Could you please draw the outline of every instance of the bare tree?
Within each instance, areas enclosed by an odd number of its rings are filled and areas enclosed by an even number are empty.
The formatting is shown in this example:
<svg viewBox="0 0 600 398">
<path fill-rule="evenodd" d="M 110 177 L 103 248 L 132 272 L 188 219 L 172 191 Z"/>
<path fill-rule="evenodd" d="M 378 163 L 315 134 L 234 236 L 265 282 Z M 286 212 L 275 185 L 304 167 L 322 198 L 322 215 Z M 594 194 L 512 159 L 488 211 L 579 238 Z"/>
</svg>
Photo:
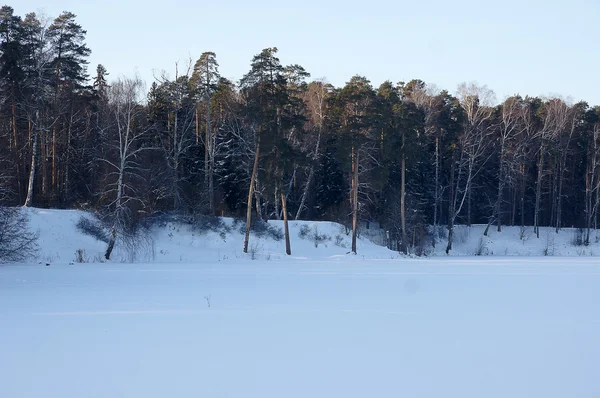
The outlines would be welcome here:
<svg viewBox="0 0 600 398">
<path fill-rule="evenodd" d="M 48 19 L 44 18 L 40 21 L 35 14 L 28 14 L 25 19 L 27 44 L 30 49 L 26 62 L 27 66 L 26 70 L 28 77 L 24 86 L 23 101 L 21 105 L 26 115 L 31 135 L 31 159 L 26 199 L 24 203 L 24 207 L 30 207 L 33 202 L 35 177 L 38 170 L 39 159 L 39 149 L 41 136 L 48 132 L 57 121 L 57 118 L 45 120 L 44 113 L 51 94 L 48 76 L 52 53 L 46 35 L 47 31 Z"/>
<path fill-rule="evenodd" d="M 558 168 L 558 193 L 556 201 L 556 221 L 555 230 L 557 234 L 562 226 L 563 189 L 565 176 L 567 166 L 567 158 L 570 153 L 570 146 L 578 124 L 581 120 L 583 110 L 583 106 L 587 106 L 587 104 L 580 104 L 571 107 L 563 101 L 562 106 L 556 120 L 557 124 L 555 127 L 557 130 L 559 159 Z"/>
<path fill-rule="evenodd" d="M 463 130 L 452 152 L 452 160 L 450 174 L 450 196 L 448 214 L 448 243 L 446 249 L 447 254 L 452 250 L 454 226 L 457 217 L 463 209 L 464 204 L 470 200 L 470 195 L 474 179 L 483 168 L 490 156 L 488 148 L 491 143 L 491 137 L 495 127 L 492 122 L 494 93 L 485 86 L 479 86 L 472 83 L 459 85 L 458 98 L 465 114 L 465 124 Z"/>
<path fill-rule="evenodd" d="M 0 262 L 13 262 L 24 261 L 34 256 L 38 249 L 37 242 L 39 232 L 33 232 L 29 230 L 29 218 L 25 210 L 18 208 L 0 206 Z"/>
<path fill-rule="evenodd" d="M 515 157 L 512 152 L 516 146 L 515 141 L 517 137 L 522 131 L 522 125 L 520 116 L 521 104 L 521 98 L 517 96 L 513 96 L 506 99 L 501 106 L 500 121 L 500 125 L 498 129 L 497 142 L 498 156 L 499 162 L 497 174 L 498 182 L 496 200 L 484 234 L 487 236 L 490 226 L 495 219 L 498 233 L 502 231 L 502 206 L 505 187 L 509 184 L 509 175 L 510 163 Z"/>
<path fill-rule="evenodd" d="M 254 192 L 255 187 L 257 183 L 257 177 L 259 164 L 260 154 L 261 138 L 260 134 L 257 134 L 253 166 L 252 171 L 249 187 L 248 200 L 247 210 L 246 217 L 246 226 L 244 244 L 243 250 L 245 254 L 248 252 L 248 248 L 251 225 L 251 219 L 252 203 Z M 258 201 L 257 204 L 258 207 Z"/>
<path fill-rule="evenodd" d="M 318 161 L 320 154 L 320 148 L 325 117 L 325 106 L 326 100 L 331 90 L 331 86 L 323 80 L 318 80 L 309 84 L 305 97 L 305 101 L 309 112 L 309 122 L 316 132 L 316 136 L 313 143 L 314 147 L 310 155 L 310 165 L 307 180 L 301 198 L 300 204 L 295 216 L 295 220 L 299 220 L 303 210 L 305 209 L 307 197 L 314 179 L 316 162 Z"/>
<path fill-rule="evenodd" d="M 590 240 L 590 233 L 594 220 L 597 218 L 598 208 L 600 204 L 600 123 L 595 123 L 589 139 L 591 141 L 588 149 L 585 182 L 585 200 L 586 222 L 586 233 L 584 243 L 589 246 Z"/>
<path fill-rule="evenodd" d="M 101 159 L 111 170 L 107 175 L 112 181 L 107 184 L 103 194 L 112 198 L 108 206 L 111 227 L 108 246 L 104 258 L 109 259 L 119 234 L 124 231 L 129 215 L 128 202 L 141 200 L 135 196 L 136 190 L 131 179 L 137 177 L 140 170 L 139 156 L 146 148 L 141 140 L 149 130 L 142 124 L 144 115 L 141 100 L 143 93 L 143 82 L 138 78 L 122 78 L 113 83 L 108 90 L 109 103 L 108 108 L 111 126 L 105 130 L 105 138 L 111 157 Z"/>
<path fill-rule="evenodd" d="M 534 137 L 538 143 L 537 168 L 536 188 L 534 216 L 534 231 L 539 239 L 540 214 L 542 193 L 542 187 L 544 176 L 549 172 L 546 168 L 546 158 L 548 155 L 549 148 L 558 138 L 561 132 L 567 124 L 569 107 L 560 99 L 554 98 L 547 101 L 541 109 L 542 117 L 541 129 L 537 130 Z"/>
<path fill-rule="evenodd" d="M 8 207 L 4 205 L 15 195 L 9 190 L 8 177 L 0 173 L 0 263 L 5 262 L 12 262 L 23 261 L 35 255 L 38 249 L 37 242 L 39 232 L 33 232 L 29 230 L 29 218 L 26 212 L 20 208 Z M 0 166 L 4 167 L 1 163 L 5 163 L 0 161 Z"/>
<path fill-rule="evenodd" d="M 182 183 L 187 178 L 182 169 L 182 164 L 195 142 L 193 134 L 195 115 L 195 100 L 192 85 L 190 81 L 192 68 L 190 59 L 183 71 L 180 75 L 179 64 L 176 63 L 174 80 L 170 79 L 164 72 L 159 79 L 160 85 L 165 92 L 169 108 L 166 138 L 162 145 L 164 151 L 169 173 L 168 178 L 170 190 L 170 195 L 173 201 L 173 209 L 181 210 L 183 204 Z"/>
<path fill-rule="evenodd" d="M 437 230 L 442 195 L 440 183 L 440 169 L 441 165 L 440 148 L 440 142 L 443 131 L 439 125 L 439 118 L 443 105 L 443 101 L 439 94 L 439 90 L 434 86 L 422 86 L 416 85 L 411 92 L 408 100 L 413 101 L 419 109 L 423 112 L 424 118 L 424 135 L 433 139 L 435 144 L 434 157 L 433 161 L 435 177 L 434 186 L 434 201 L 433 224 L 434 230 Z M 435 238 L 431 242 L 435 247 Z"/>
</svg>

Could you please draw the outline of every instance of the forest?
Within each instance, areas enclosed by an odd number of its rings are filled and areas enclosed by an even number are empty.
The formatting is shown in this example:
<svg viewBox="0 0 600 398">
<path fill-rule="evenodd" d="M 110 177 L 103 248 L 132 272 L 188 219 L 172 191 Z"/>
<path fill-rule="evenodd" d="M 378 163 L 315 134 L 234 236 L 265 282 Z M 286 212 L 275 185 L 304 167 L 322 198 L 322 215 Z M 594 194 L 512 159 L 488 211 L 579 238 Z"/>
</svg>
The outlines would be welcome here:
<svg viewBox="0 0 600 398">
<path fill-rule="evenodd" d="M 112 245 L 120 234 L 152 214 L 175 212 L 195 216 L 228 216 L 247 219 L 247 238 L 252 220 L 285 219 L 332 220 L 347 225 L 355 238 L 360 225 L 377 221 L 389 234 L 392 247 L 406 253 L 410 247 L 443 243 L 433 237 L 443 235 L 447 253 L 452 249 L 454 225 L 485 224 L 500 231 L 504 225 L 531 226 L 538 235 L 541 226 L 582 228 L 586 244 L 597 225 L 600 202 L 600 108 L 558 97 L 545 98 L 516 95 L 498 102 L 493 92 L 484 85 L 466 82 L 451 92 L 417 79 L 400 82 L 387 81 L 375 88 L 366 76 L 355 76 L 342 87 L 334 87 L 323 79 L 312 79 L 303 66 L 281 64 L 276 47 L 261 49 L 249 62 L 248 72 L 236 83 L 220 76 L 217 54 L 208 51 L 187 62 L 173 60 L 173 68 L 148 86 L 136 76 L 111 79 L 104 65 L 89 67 L 85 30 L 70 11 L 47 21 L 32 13 L 19 17 L 9 5 L 0 9 L 0 202 L 5 206 L 90 209 L 104 216 L 110 228 Z"/>
</svg>

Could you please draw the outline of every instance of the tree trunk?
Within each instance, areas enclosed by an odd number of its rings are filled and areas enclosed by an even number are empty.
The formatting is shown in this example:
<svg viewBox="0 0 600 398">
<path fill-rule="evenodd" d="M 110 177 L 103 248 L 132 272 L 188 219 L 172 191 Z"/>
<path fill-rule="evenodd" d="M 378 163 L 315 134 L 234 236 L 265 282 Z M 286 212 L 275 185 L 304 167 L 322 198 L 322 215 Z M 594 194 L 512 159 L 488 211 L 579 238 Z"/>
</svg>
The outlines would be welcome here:
<svg viewBox="0 0 600 398">
<path fill-rule="evenodd" d="M 197 104 L 195 108 L 195 142 L 197 146 L 199 143 L 199 114 L 198 110 L 199 104 Z"/>
<path fill-rule="evenodd" d="M 263 216 L 261 199 L 261 195 L 259 187 L 260 187 L 258 178 L 257 174 L 255 181 L 255 186 L 254 190 L 255 202 L 256 211 L 258 219 L 263 220 Z"/>
<path fill-rule="evenodd" d="M 310 167 L 309 174 L 307 180 L 301 199 L 301 201 L 295 216 L 295 220 L 299 220 L 302 212 L 305 206 L 306 201 L 312 180 L 314 177 L 314 167 L 312 164 Z"/>
<path fill-rule="evenodd" d="M 589 245 L 590 230 L 591 220 L 591 183 L 590 179 L 591 169 L 589 162 L 586 170 L 585 181 L 585 203 L 586 223 L 585 227 L 586 227 L 585 239 L 584 242 L 586 246 Z"/>
<path fill-rule="evenodd" d="M 454 228 L 455 208 L 455 187 L 454 183 L 455 177 L 455 165 L 456 161 L 455 157 L 455 153 L 453 151 L 452 157 L 452 161 L 450 175 L 450 182 L 449 187 L 450 191 L 449 193 L 448 216 L 448 240 L 446 250 L 447 256 L 452 249 Z"/>
<path fill-rule="evenodd" d="M 260 150 L 260 132 L 257 138 L 257 143 L 252 173 L 250 182 L 248 198 L 247 206 L 246 223 L 246 227 L 244 243 L 244 247 L 243 249 L 244 253 L 248 253 L 248 246 L 250 233 L 251 223 L 252 199 L 253 199 L 255 182 L 257 175 L 259 162 Z"/>
<path fill-rule="evenodd" d="M 55 199 L 57 191 L 56 186 L 57 181 L 56 158 L 56 152 L 57 148 L 56 147 L 57 134 L 56 129 L 58 128 L 54 125 L 52 136 L 52 161 L 51 176 L 52 192 L 51 197 L 52 195 L 52 202 Z"/>
<path fill-rule="evenodd" d="M 558 178 L 558 194 L 557 198 L 556 221 L 556 225 L 555 232 L 558 233 L 562 226 L 562 198 L 563 176 L 566 162 L 566 158 L 562 158 Z"/>
<path fill-rule="evenodd" d="M 521 176 L 520 199 L 520 215 L 521 221 L 520 223 L 523 228 L 525 227 L 525 195 L 526 187 L 525 183 L 526 179 L 526 175 L 525 166 L 522 164 L 520 167 Z"/>
<path fill-rule="evenodd" d="M 204 158 L 204 185 L 206 188 L 209 184 L 209 168 L 210 158 L 209 145 L 210 145 L 208 140 L 209 138 L 209 133 L 208 124 L 205 133 L 205 140 L 204 145 L 205 149 Z"/>
<path fill-rule="evenodd" d="M 33 137 L 32 148 L 31 165 L 29 177 L 27 194 L 24 206 L 29 207 L 32 205 L 35 175 L 36 171 L 36 163 L 38 148 L 38 133 L 39 129 L 38 125 L 39 121 L 39 111 L 36 111 L 36 118 L 35 131 Z"/>
<path fill-rule="evenodd" d="M 116 208 L 115 211 L 115 217 L 111 231 L 109 241 L 105 255 L 106 260 L 109 260 L 115 244 L 117 237 L 117 230 L 119 219 L 122 215 L 123 180 L 125 169 L 125 159 L 126 158 L 122 157 L 120 165 L 119 173 L 119 177 L 117 183 L 117 197 L 115 201 Z"/>
<path fill-rule="evenodd" d="M 206 116 L 207 122 L 207 140 L 208 152 L 209 160 L 207 165 L 208 167 L 208 184 L 209 206 L 210 214 L 214 214 L 214 175 L 213 171 L 214 165 L 215 150 L 214 148 L 215 144 L 213 136 L 211 121 L 211 104 L 210 97 L 207 97 L 207 112 Z"/>
<path fill-rule="evenodd" d="M 109 241 L 106 252 L 105 253 L 105 260 L 109 260 L 115 245 L 117 234 L 117 230 L 116 225 L 113 225 L 112 229 L 110 234 Z"/>
<path fill-rule="evenodd" d="M 305 206 L 306 200 L 312 181 L 314 177 L 314 163 L 318 158 L 320 145 L 321 135 L 321 129 L 320 129 L 317 137 L 317 141 L 315 149 L 313 156 L 313 162 L 310 167 L 308 178 L 303 192 L 300 204 L 295 217 L 295 220 L 299 220 L 301 214 Z"/>
<path fill-rule="evenodd" d="M 471 203 L 472 205 L 471 197 L 472 195 L 471 184 L 469 183 L 466 189 L 467 189 L 467 226 L 470 227 L 471 227 L 472 224 L 471 219 Z"/>
<path fill-rule="evenodd" d="M 274 202 L 275 208 L 275 216 L 277 220 L 281 220 L 281 216 L 279 204 L 279 189 L 277 185 L 275 188 Z M 276 175 L 278 174 L 276 171 Z"/>
<path fill-rule="evenodd" d="M 539 216 L 541 197 L 541 187 L 543 175 L 544 155 L 545 149 L 543 144 L 540 149 L 540 155 L 538 165 L 536 185 L 535 210 L 534 208 L 534 232 L 539 240 L 540 235 L 539 226 Z"/>
<path fill-rule="evenodd" d="M 42 184 L 41 189 L 43 198 L 47 198 L 48 186 L 48 163 L 47 165 L 48 151 L 47 138 L 46 134 L 42 134 L 40 138 L 40 163 L 42 170 L 41 169 L 42 179 Z"/>
<path fill-rule="evenodd" d="M 354 254 L 358 253 L 357 252 L 356 244 L 357 234 L 358 208 L 358 165 L 359 159 L 358 152 L 354 146 L 352 148 L 353 171 L 352 188 L 352 245 L 351 249 Z"/>
<path fill-rule="evenodd" d="M 511 199 L 511 226 L 515 226 L 516 220 L 516 216 L 517 196 L 517 191 L 516 184 L 512 184 L 514 185 L 511 188 L 512 192 Z"/>
<path fill-rule="evenodd" d="M 504 150 L 504 143 L 502 143 L 499 174 L 498 189 L 497 198 L 494 210 L 495 215 L 497 222 L 497 232 L 502 232 L 501 211 L 502 198 L 503 194 L 505 181 L 504 180 L 505 176 L 504 169 L 504 157 L 505 159 Z"/>
<path fill-rule="evenodd" d="M 283 213 L 284 227 L 286 246 L 286 253 L 287 255 L 291 255 L 290 235 L 289 234 L 288 220 L 286 203 L 286 199 L 284 194 L 282 191 L 281 196 L 281 201 Z"/>
<path fill-rule="evenodd" d="M 21 163 L 19 157 L 19 146 L 18 139 L 17 126 L 16 107 L 14 101 L 11 106 L 12 112 L 12 127 L 14 139 L 14 153 L 16 172 L 18 191 L 18 197 L 20 202 L 22 197 L 21 178 Z"/>
<path fill-rule="evenodd" d="M 405 254 L 407 254 L 407 239 L 406 228 L 405 205 L 405 177 L 406 165 L 405 156 L 403 152 L 401 162 L 401 199 L 400 203 L 401 219 L 401 224 L 402 242 L 401 251 Z M 404 133 L 403 135 L 403 147 L 404 145 Z"/>
<path fill-rule="evenodd" d="M 434 236 L 432 242 L 433 248 L 436 244 L 437 235 L 438 219 L 438 209 L 440 204 L 439 195 L 439 137 L 435 136 L 435 186 L 434 209 L 433 222 L 434 232 Z"/>
<path fill-rule="evenodd" d="M 65 166 L 65 174 L 64 193 L 64 197 L 66 203 L 69 199 L 69 193 L 70 189 L 69 185 L 70 183 L 69 179 L 70 157 L 71 148 L 72 132 L 73 119 L 74 115 L 71 113 L 69 121 L 67 139 L 66 155 Z"/>
</svg>

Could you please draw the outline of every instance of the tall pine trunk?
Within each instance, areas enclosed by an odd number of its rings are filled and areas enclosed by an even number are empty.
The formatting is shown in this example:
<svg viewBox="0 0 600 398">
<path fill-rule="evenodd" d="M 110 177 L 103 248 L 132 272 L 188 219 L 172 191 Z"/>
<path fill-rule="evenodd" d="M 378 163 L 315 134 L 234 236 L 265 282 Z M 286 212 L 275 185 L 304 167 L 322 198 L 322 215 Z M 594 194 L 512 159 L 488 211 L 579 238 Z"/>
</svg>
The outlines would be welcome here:
<svg viewBox="0 0 600 398">
<path fill-rule="evenodd" d="M 281 201 L 283 213 L 284 227 L 285 236 L 286 248 L 286 253 L 287 255 L 291 255 L 290 235 L 289 233 L 288 220 L 286 202 L 286 198 L 283 192 L 281 192 Z"/>
<path fill-rule="evenodd" d="M 353 170 L 352 185 L 352 244 L 351 249 L 354 254 L 358 253 L 357 252 L 356 241 L 357 237 L 358 209 L 358 170 L 359 156 L 357 151 L 354 145 L 352 147 L 352 166 Z"/>
<path fill-rule="evenodd" d="M 250 232 L 251 224 L 252 202 L 254 191 L 255 183 L 257 176 L 259 162 L 260 150 L 260 132 L 257 138 L 257 144 L 256 148 L 255 155 L 249 189 L 246 217 L 246 227 L 244 243 L 244 247 L 243 249 L 244 253 L 248 253 L 248 248 Z"/>
<path fill-rule="evenodd" d="M 406 162 L 404 150 L 404 145 L 405 137 L 403 133 L 402 142 L 403 150 L 401 162 L 401 199 L 400 203 L 401 217 L 401 224 L 402 242 L 401 251 L 405 254 L 407 254 L 407 238 L 406 227 L 405 204 L 405 194 L 406 196 L 405 188 L 406 182 L 405 178 L 406 170 Z"/>
<path fill-rule="evenodd" d="M 439 138 L 437 135 L 435 138 L 435 186 L 434 209 L 433 222 L 434 232 L 434 236 L 431 242 L 434 248 L 436 244 L 437 235 L 438 221 L 438 209 L 440 208 L 439 187 Z"/>
<path fill-rule="evenodd" d="M 450 173 L 449 195 L 448 214 L 448 240 L 446 250 L 447 256 L 452 249 L 453 242 L 454 228 L 455 201 L 455 183 L 454 185 L 455 177 L 455 165 L 456 161 L 455 156 L 455 151 L 452 154 L 452 161 Z"/>
<path fill-rule="evenodd" d="M 215 209 L 214 198 L 214 170 L 215 144 L 212 130 L 211 117 L 211 102 L 210 97 L 206 97 L 207 107 L 207 111 L 206 115 L 207 123 L 207 135 L 206 140 L 208 148 L 208 157 L 209 157 L 207 165 L 208 167 L 208 184 L 209 206 L 210 214 L 214 214 Z"/>
</svg>

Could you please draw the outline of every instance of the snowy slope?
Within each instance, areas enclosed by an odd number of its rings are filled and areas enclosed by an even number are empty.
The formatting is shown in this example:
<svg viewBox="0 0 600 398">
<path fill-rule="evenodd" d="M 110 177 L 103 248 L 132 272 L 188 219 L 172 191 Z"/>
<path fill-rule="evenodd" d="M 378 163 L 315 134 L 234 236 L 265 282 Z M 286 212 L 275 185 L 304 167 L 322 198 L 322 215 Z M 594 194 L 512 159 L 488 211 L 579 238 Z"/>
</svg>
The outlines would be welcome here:
<svg viewBox="0 0 600 398">
<path fill-rule="evenodd" d="M 351 239 L 349 232 L 340 224 L 328 222 L 290 221 L 292 256 L 286 256 L 284 239 L 275 240 L 267 235 L 259 237 L 252 232 L 250 242 L 250 254 L 243 254 L 243 223 L 236 223 L 232 218 L 221 218 L 225 229 L 202 232 L 188 224 L 179 222 L 167 222 L 154 226 L 145 237 L 134 243 L 135 250 L 118 243 L 111 261 L 128 263 L 136 262 L 179 263 L 223 262 L 241 260 L 315 260 L 358 261 L 366 259 L 396 259 L 401 257 L 398 253 L 371 242 L 370 238 L 381 244 L 380 234 L 374 229 L 358 239 L 358 256 L 349 255 Z M 451 256 L 462 256 L 482 255 L 489 256 L 600 256 L 600 234 L 592 232 L 591 243 L 588 247 L 572 245 L 578 231 L 568 228 L 555 233 L 553 228 L 541 228 L 540 239 L 536 237 L 531 226 L 522 231 L 520 227 L 504 227 L 500 233 L 492 226 L 487 237 L 483 236 L 485 225 L 475 225 L 470 228 L 458 225 L 455 230 L 455 242 Z M 106 244 L 78 230 L 76 226 L 81 217 L 92 217 L 87 213 L 77 210 L 24 209 L 30 213 L 30 228 L 40 232 L 40 251 L 36 263 L 69 263 L 75 261 L 77 249 L 83 251 L 86 262 L 102 262 Z M 435 248 L 428 248 L 428 256 L 445 256 L 446 239 L 440 238 Z M 283 221 L 268 221 L 278 231 L 283 231 Z M 321 237 L 321 241 L 315 242 L 315 233 Z M 303 229 L 304 237 L 300 236 Z"/>
<path fill-rule="evenodd" d="M 540 238 L 537 238 L 532 226 L 522 229 L 518 227 L 502 227 L 502 232 L 497 232 L 495 225 L 490 227 L 487 238 L 483 234 L 487 225 L 474 225 L 470 227 L 460 225 L 455 227 L 455 242 L 451 255 L 472 256 L 472 255 L 499 256 L 600 256 L 600 231 L 592 231 L 590 237 L 590 246 L 576 245 L 578 231 L 574 228 L 565 228 L 556 233 L 554 228 L 548 227 L 540 227 Z M 447 240 L 441 238 L 433 253 L 437 255 L 445 255 L 445 251 Z"/>
<path fill-rule="evenodd" d="M 239 260 L 258 260 L 295 259 L 312 260 L 319 259 L 356 260 L 365 259 L 398 258 L 399 254 L 360 238 L 357 245 L 358 256 L 350 255 L 351 237 L 341 224 L 327 222 L 289 221 L 290 229 L 292 256 L 285 256 L 285 243 L 284 239 L 276 240 L 268 236 L 258 237 L 252 232 L 249 247 L 252 254 L 243 254 L 243 224 L 234 222 L 232 218 L 221 218 L 226 230 L 200 232 L 186 223 L 168 222 L 153 227 L 148 235 L 136 242 L 134 251 L 117 243 L 111 262 L 127 262 L 189 263 L 216 262 Z M 81 217 L 92 218 L 87 212 L 74 210 L 24 209 L 30 213 L 30 228 L 40 234 L 39 243 L 40 249 L 38 262 L 59 263 L 69 263 L 75 261 L 77 249 L 84 251 L 85 262 L 102 262 L 106 244 L 78 230 L 76 226 Z M 269 225 L 283 232 L 283 221 L 269 221 Z M 304 238 L 299 237 L 302 227 L 308 235 Z M 323 239 L 315 244 L 315 232 Z"/>
</svg>

